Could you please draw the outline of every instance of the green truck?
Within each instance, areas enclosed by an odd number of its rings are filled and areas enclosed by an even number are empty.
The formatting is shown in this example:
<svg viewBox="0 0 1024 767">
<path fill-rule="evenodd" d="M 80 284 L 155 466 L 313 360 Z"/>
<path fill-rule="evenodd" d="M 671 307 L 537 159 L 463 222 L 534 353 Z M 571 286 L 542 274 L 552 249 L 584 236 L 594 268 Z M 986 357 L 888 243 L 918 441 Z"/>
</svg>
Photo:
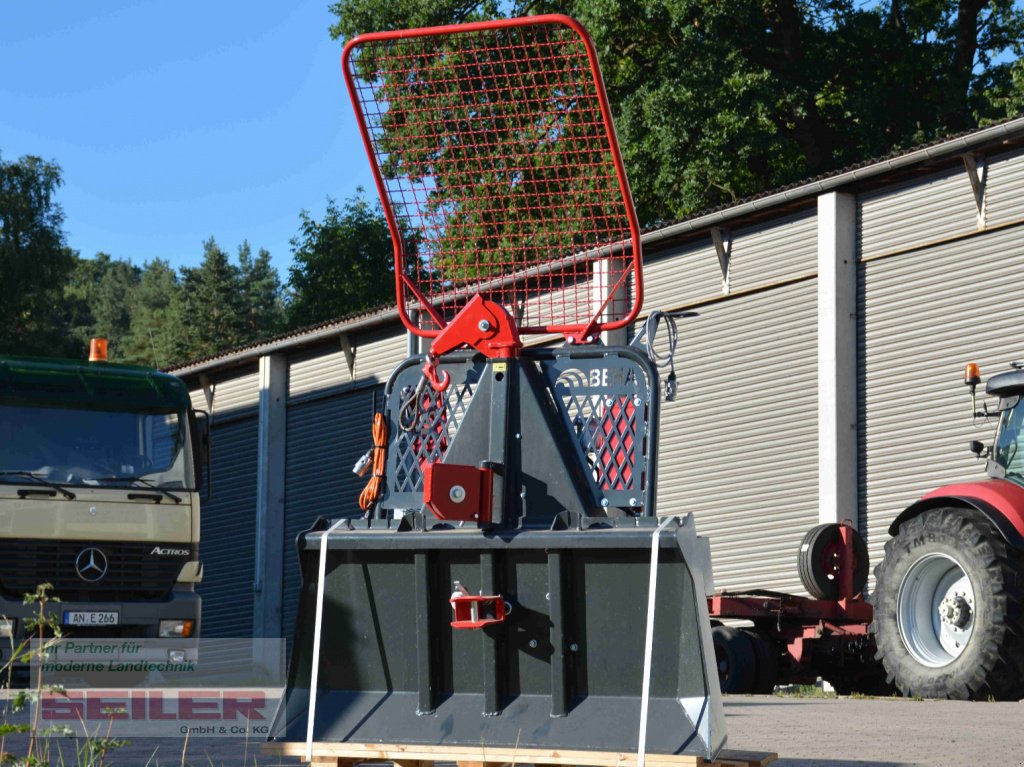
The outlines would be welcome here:
<svg viewBox="0 0 1024 767">
<path fill-rule="evenodd" d="M 0 356 L 0 648 L 5 661 L 10 658 L 12 641 L 26 636 L 25 621 L 34 606 L 23 604 L 23 595 L 48 582 L 60 601 L 47 604 L 66 636 L 183 639 L 199 636 L 201 600 L 195 589 L 201 578 L 199 489 L 209 441 L 207 417 L 193 410 L 188 391 L 179 378 L 147 368 L 105 362 L 105 343 L 89 362 Z"/>
</svg>

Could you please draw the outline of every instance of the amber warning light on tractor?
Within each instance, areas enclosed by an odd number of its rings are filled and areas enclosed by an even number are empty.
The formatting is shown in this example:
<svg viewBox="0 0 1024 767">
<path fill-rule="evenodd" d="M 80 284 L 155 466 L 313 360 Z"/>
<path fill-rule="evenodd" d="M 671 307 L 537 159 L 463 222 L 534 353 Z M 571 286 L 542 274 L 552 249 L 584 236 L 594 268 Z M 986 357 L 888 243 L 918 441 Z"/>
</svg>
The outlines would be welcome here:
<svg viewBox="0 0 1024 767">
<path fill-rule="evenodd" d="M 107 362 L 107 338 L 92 338 L 90 342 L 89 362 L 95 362 L 100 361 Z"/>
<path fill-rule="evenodd" d="M 980 368 L 978 364 L 971 362 L 966 365 L 964 373 L 964 383 L 972 388 L 972 391 L 980 383 L 981 379 Z"/>
</svg>

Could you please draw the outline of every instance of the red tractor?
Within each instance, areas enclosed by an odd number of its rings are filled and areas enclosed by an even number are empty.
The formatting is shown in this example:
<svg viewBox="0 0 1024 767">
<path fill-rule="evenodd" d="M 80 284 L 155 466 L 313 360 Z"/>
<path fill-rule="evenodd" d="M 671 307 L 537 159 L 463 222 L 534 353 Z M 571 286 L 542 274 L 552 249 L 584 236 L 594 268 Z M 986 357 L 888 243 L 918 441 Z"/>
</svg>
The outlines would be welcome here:
<svg viewBox="0 0 1024 767">
<path fill-rule="evenodd" d="M 1016 699 L 1024 697 L 1024 453 L 1019 450 L 1024 437 L 1024 402 L 1024 364 L 1010 363 L 1013 369 L 989 378 L 985 393 L 999 398 L 996 412 L 974 408 L 975 417 L 999 417 L 993 446 L 974 441 L 969 446 L 977 456 L 987 458 L 988 479 L 945 486 L 931 492 L 902 512 L 891 524 L 883 561 L 875 568 L 874 619 L 872 626 L 879 657 L 890 679 L 904 695 L 961 699 Z M 964 377 L 973 397 L 981 376 L 977 364 L 968 364 Z"/>
</svg>

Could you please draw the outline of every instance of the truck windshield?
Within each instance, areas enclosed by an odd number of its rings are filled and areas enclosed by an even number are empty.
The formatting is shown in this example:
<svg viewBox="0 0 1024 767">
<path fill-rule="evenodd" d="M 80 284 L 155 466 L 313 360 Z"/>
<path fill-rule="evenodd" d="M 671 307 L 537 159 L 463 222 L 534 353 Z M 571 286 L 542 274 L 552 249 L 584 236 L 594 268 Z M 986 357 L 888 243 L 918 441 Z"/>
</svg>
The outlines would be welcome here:
<svg viewBox="0 0 1024 767">
<path fill-rule="evenodd" d="M 1024 399 L 1018 401 L 1011 407 L 1003 411 L 1000 417 L 999 427 L 993 456 L 993 460 L 1005 469 L 1007 478 L 1015 479 L 1019 483 L 1024 483 L 1024 450 L 1021 449 L 1024 438 Z"/>
<path fill-rule="evenodd" d="M 119 486 L 141 479 L 158 487 L 186 489 L 194 487 L 190 463 L 187 459 L 186 420 L 184 413 L 172 412 L 144 413 L 106 410 L 51 408 L 0 404 L 0 481 L 13 482 L 18 478 L 10 472 L 26 472 L 42 479 L 63 484 L 89 486 Z"/>
</svg>

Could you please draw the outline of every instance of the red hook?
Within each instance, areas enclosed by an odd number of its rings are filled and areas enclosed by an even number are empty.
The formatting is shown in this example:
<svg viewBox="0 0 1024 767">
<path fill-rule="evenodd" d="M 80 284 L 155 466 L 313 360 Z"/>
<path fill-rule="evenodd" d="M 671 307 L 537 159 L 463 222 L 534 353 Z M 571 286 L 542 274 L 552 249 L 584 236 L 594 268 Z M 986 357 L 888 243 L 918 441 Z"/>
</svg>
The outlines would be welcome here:
<svg viewBox="0 0 1024 767">
<path fill-rule="evenodd" d="M 438 377 L 436 360 L 429 357 L 421 370 L 424 376 L 434 391 L 439 393 L 443 392 L 448 388 L 450 381 L 450 375 L 446 372 L 442 372 Z"/>
</svg>

